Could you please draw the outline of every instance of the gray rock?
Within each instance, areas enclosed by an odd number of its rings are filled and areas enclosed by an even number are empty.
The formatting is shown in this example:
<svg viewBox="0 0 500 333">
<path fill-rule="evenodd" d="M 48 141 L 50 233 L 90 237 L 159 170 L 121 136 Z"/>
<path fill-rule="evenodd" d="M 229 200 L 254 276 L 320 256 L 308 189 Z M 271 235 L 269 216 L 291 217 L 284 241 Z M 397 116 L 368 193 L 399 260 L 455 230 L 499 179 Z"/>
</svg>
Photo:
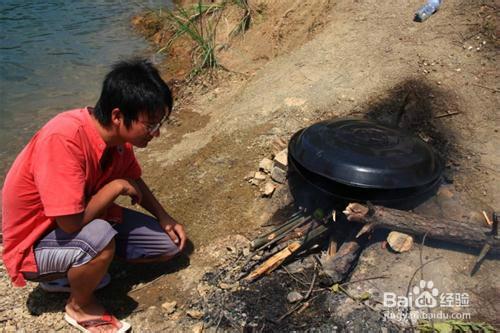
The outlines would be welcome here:
<svg viewBox="0 0 500 333">
<path fill-rule="evenodd" d="M 286 182 L 287 176 L 287 172 L 281 168 L 277 166 L 275 166 L 272 168 L 271 177 L 272 179 L 277 182 L 281 184 L 283 184 Z"/>
<path fill-rule="evenodd" d="M 303 296 L 298 292 L 297 291 L 293 291 L 289 293 L 288 293 L 287 297 L 287 301 L 290 303 L 295 303 L 300 301 L 303 300 Z"/>
</svg>

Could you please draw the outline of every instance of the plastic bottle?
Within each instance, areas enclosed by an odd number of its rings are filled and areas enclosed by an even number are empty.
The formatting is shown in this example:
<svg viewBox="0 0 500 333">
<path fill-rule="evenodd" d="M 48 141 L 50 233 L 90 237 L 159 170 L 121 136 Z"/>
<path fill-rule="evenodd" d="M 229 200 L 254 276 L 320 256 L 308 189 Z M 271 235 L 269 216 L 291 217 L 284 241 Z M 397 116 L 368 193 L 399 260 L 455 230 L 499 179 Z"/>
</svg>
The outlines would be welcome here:
<svg viewBox="0 0 500 333">
<path fill-rule="evenodd" d="M 426 4 L 419 9 L 415 14 L 415 21 L 419 22 L 423 22 L 427 19 L 438 10 L 442 2 L 442 0 L 428 0 Z"/>
</svg>

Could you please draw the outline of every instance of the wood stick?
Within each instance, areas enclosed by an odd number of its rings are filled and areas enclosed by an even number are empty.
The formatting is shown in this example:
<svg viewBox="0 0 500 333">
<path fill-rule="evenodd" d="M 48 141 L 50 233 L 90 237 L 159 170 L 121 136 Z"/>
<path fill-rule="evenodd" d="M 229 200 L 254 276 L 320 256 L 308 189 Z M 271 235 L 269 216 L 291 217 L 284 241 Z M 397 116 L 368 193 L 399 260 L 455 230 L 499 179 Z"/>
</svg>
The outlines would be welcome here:
<svg viewBox="0 0 500 333">
<path fill-rule="evenodd" d="M 248 282 L 251 282 L 263 275 L 271 272 L 282 264 L 285 260 L 291 256 L 308 243 L 312 240 L 316 239 L 324 234 L 329 230 L 327 225 L 320 225 L 306 233 L 306 235 L 299 241 L 295 241 L 290 244 L 284 249 L 280 251 L 268 259 L 248 275 L 244 280 Z"/>
<path fill-rule="evenodd" d="M 298 216 L 300 217 L 294 218 L 277 228 L 273 231 L 260 237 L 253 240 L 250 244 L 250 248 L 252 251 L 258 248 L 261 248 L 265 246 L 269 243 L 278 238 L 282 235 L 292 230 L 298 226 L 302 224 L 311 219 L 310 217 Z"/>
<path fill-rule="evenodd" d="M 490 227 L 493 223 L 489 218 L 486 212 L 483 209 L 482 213 L 485 219 L 486 222 Z"/>
<path fill-rule="evenodd" d="M 329 244 L 327 252 L 327 256 L 329 257 L 333 257 L 337 252 L 337 248 L 338 244 L 336 237 L 334 234 L 331 234 L 329 238 Z"/>
<path fill-rule="evenodd" d="M 492 252 L 500 252 L 500 240 L 490 236 L 490 231 L 480 226 L 470 223 L 465 223 L 449 219 L 435 218 L 404 211 L 378 206 L 372 206 L 369 208 L 358 203 L 350 203 L 344 212 L 348 220 L 369 224 L 374 228 L 385 228 L 398 231 L 409 234 L 420 236 L 427 234 L 428 238 L 446 241 L 464 246 L 476 248 L 481 248 L 486 244 L 490 244 L 492 248 Z"/>
<path fill-rule="evenodd" d="M 361 250 L 362 246 L 364 242 L 360 239 L 355 238 L 354 234 L 352 234 L 349 239 L 342 244 L 335 255 L 331 257 L 327 256 L 323 256 L 321 262 L 322 267 L 324 272 L 332 279 L 332 282 L 337 283 L 344 280 L 354 264 Z"/>
<path fill-rule="evenodd" d="M 293 239 L 299 238 L 303 236 L 310 230 L 318 226 L 320 222 L 314 221 L 316 220 L 311 220 L 303 225 L 294 229 L 293 231 L 287 234 L 284 238 L 279 241 L 278 242 L 278 243 L 282 243 Z"/>
<path fill-rule="evenodd" d="M 461 113 L 459 112 L 450 112 L 452 113 L 447 113 L 434 116 L 435 119 L 440 118 L 451 116 L 453 116 Z"/>
<path fill-rule="evenodd" d="M 286 248 L 280 251 L 276 254 L 267 260 L 251 273 L 243 280 L 251 282 L 263 275 L 271 272 L 280 265 L 285 259 L 289 257 L 298 250 L 301 246 L 301 242 L 295 241 L 287 246 Z"/>
<path fill-rule="evenodd" d="M 500 90 L 495 88 L 493 88 L 486 86 L 474 83 L 472 83 L 473 85 L 489 90 L 493 92 L 500 92 Z"/>
</svg>

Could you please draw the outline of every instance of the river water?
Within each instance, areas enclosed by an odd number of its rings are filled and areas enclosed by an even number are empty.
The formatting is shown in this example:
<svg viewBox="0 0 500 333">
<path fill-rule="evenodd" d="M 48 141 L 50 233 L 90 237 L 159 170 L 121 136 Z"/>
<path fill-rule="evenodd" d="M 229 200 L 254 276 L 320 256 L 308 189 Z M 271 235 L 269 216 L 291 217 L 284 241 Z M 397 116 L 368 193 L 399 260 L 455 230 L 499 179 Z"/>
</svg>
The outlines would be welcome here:
<svg viewBox="0 0 500 333">
<path fill-rule="evenodd" d="M 103 77 L 109 69 L 110 65 L 118 60 L 138 56 L 151 58 L 152 50 L 148 49 L 148 43 L 130 28 L 130 17 L 147 9 L 158 9 L 163 6 L 171 6 L 171 1 L 151 0 L 120 1 L 115 0 L 0 0 L 0 186 L 15 157 L 41 125 L 56 114 L 67 109 L 96 104 Z"/>
</svg>

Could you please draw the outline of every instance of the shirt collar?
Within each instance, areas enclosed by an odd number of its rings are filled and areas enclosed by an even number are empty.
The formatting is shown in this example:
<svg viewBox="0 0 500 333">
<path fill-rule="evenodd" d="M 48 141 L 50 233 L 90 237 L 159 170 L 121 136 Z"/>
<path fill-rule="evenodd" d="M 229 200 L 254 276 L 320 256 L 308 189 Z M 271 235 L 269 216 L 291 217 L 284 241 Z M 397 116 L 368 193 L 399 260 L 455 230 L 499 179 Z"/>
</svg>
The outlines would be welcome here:
<svg viewBox="0 0 500 333">
<path fill-rule="evenodd" d="M 93 108 L 88 106 L 81 110 L 82 114 L 83 112 L 84 128 L 85 132 L 98 156 L 99 160 L 102 156 L 102 155 L 106 148 L 106 144 L 105 142 L 99 133 L 92 120 L 91 115 Z"/>
</svg>

